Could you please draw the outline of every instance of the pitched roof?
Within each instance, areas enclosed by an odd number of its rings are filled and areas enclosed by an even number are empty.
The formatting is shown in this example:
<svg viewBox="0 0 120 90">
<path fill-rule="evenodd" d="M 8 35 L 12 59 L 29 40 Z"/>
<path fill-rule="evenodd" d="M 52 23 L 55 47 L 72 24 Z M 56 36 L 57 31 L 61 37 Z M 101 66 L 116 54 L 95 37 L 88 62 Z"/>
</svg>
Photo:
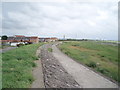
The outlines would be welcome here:
<svg viewBox="0 0 120 90">
<path fill-rule="evenodd" d="M 30 37 L 28 38 L 36 39 L 39 37 L 35 36 L 34 37 Z"/>
<path fill-rule="evenodd" d="M 15 37 L 26 37 L 23 35 L 15 35 Z"/>
</svg>

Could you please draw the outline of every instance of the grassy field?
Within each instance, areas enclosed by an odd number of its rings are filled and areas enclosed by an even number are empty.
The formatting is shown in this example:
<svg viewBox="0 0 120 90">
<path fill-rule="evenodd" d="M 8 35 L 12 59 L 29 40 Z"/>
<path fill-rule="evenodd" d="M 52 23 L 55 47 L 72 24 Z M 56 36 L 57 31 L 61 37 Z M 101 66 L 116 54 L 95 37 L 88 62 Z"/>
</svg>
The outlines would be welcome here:
<svg viewBox="0 0 120 90">
<path fill-rule="evenodd" d="M 120 83 L 120 79 L 118 79 L 118 46 L 114 46 L 105 44 L 101 44 L 100 42 L 88 41 L 75 41 L 71 42 L 65 42 L 58 47 L 62 50 L 60 51 L 62 51 L 69 56 L 81 63 L 88 66 L 88 67 L 92 68 L 97 71 L 113 79 L 114 80 L 119 81 Z"/>
<path fill-rule="evenodd" d="M 34 80 L 33 76 L 32 75 L 32 68 L 36 66 L 36 63 L 35 65 L 34 60 L 36 60 L 39 58 L 36 55 L 36 51 L 40 45 L 44 44 L 42 43 L 38 43 L 40 44 L 34 44 L 23 46 L 20 47 L 13 50 L 8 51 L 2 54 L 2 87 L 5 88 L 29 88 L 32 83 Z"/>
</svg>

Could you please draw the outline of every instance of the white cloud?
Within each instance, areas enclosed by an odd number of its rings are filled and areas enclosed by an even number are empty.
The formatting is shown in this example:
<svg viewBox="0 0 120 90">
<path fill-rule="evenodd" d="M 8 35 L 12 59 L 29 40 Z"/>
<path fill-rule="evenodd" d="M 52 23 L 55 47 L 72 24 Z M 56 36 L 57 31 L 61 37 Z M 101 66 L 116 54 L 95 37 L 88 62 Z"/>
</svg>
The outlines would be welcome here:
<svg viewBox="0 0 120 90">
<path fill-rule="evenodd" d="M 96 25 L 96 23 L 92 21 L 88 21 L 90 20 L 87 21 L 89 25 L 94 26 Z"/>
<path fill-rule="evenodd" d="M 99 16 L 96 18 L 99 19 L 104 20 L 108 18 L 108 13 L 105 11 L 98 11 Z"/>
</svg>

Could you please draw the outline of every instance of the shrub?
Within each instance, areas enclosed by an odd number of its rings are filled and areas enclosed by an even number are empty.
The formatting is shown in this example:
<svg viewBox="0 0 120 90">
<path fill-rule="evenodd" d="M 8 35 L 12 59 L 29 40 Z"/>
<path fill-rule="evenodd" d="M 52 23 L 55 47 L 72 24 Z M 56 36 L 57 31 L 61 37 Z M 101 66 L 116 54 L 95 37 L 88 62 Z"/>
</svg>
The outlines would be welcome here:
<svg viewBox="0 0 120 90">
<path fill-rule="evenodd" d="M 24 44 L 17 44 L 17 47 L 24 46 Z"/>
<path fill-rule="evenodd" d="M 73 45 L 71 46 L 80 46 L 77 44 Z"/>
<path fill-rule="evenodd" d="M 37 66 L 36 63 L 32 62 L 32 67 L 36 67 Z"/>
<path fill-rule="evenodd" d="M 67 55 L 69 55 L 69 52 L 67 51 L 63 52 Z"/>
<path fill-rule="evenodd" d="M 99 68 L 98 66 L 97 71 L 98 71 L 104 74 L 109 72 L 109 71 L 103 68 Z"/>
<path fill-rule="evenodd" d="M 85 64 L 89 67 L 96 68 L 97 66 L 95 62 L 90 62 L 89 64 Z"/>
<path fill-rule="evenodd" d="M 106 57 L 103 55 L 101 55 L 101 57 Z"/>
</svg>

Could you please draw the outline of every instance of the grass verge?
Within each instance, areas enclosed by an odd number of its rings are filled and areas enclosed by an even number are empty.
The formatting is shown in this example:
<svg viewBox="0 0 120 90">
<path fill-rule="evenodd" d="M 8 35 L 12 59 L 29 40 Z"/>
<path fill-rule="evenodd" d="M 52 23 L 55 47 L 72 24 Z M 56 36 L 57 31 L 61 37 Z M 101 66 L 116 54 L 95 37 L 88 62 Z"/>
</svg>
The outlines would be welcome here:
<svg viewBox="0 0 120 90">
<path fill-rule="evenodd" d="M 115 80 L 115 81 L 119 81 L 120 83 L 120 79 L 118 77 L 118 46 L 107 45 L 105 44 L 100 44 L 100 42 L 88 41 L 74 41 L 72 42 L 65 42 L 58 47 L 62 50 L 60 51 L 62 51 L 69 56 L 74 59 L 83 64 L 88 66 L 88 67 L 92 68 L 97 71 Z"/>
<path fill-rule="evenodd" d="M 0 90 L 2 89 L 2 54 L 0 52 Z"/>
<path fill-rule="evenodd" d="M 33 76 L 32 75 L 32 68 L 36 66 L 34 62 L 34 60 L 36 60 L 39 58 L 36 55 L 36 51 L 40 45 L 43 45 L 43 43 L 38 43 L 40 44 L 34 44 L 23 46 L 20 47 L 13 50 L 8 51 L 2 54 L 2 87 L 5 88 L 29 88 L 32 83 L 34 80 Z"/>
</svg>

